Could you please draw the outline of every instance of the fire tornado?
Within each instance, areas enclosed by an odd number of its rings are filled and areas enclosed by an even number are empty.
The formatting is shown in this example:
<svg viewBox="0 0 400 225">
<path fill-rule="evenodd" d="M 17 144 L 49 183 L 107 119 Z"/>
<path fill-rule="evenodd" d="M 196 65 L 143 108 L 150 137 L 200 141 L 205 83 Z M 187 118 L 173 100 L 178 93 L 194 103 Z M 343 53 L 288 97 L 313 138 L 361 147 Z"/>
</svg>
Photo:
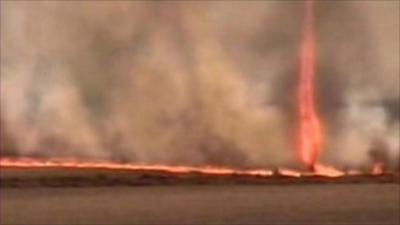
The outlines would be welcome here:
<svg viewBox="0 0 400 225">
<path fill-rule="evenodd" d="M 315 59 L 315 48 L 314 25 L 314 16 L 313 14 L 314 2 L 310 0 L 305 3 L 305 13 L 303 33 L 300 52 L 300 66 L 298 94 L 298 105 L 299 127 L 298 133 L 299 143 L 298 150 L 301 161 L 310 168 L 313 168 L 316 160 L 321 149 L 322 141 L 322 134 L 320 121 L 315 109 L 314 96 Z"/>
</svg>

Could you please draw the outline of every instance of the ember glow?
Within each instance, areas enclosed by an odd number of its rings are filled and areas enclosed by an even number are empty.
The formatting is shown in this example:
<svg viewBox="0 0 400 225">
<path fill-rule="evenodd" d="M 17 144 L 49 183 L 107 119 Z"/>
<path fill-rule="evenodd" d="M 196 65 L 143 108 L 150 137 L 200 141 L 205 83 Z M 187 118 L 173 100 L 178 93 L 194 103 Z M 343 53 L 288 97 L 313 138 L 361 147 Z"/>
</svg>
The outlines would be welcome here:
<svg viewBox="0 0 400 225">
<path fill-rule="evenodd" d="M 375 163 L 373 166 L 371 173 L 374 175 L 379 175 L 383 173 L 384 173 L 384 164 L 382 163 Z"/>
<path fill-rule="evenodd" d="M 261 169 L 239 169 L 211 166 L 198 167 L 190 166 L 179 166 L 157 165 L 147 165 L 127 164 L 111 162 L 83 162 L 71 159 L 54 159 L 42 160 L 30 158 L 0 158 L 0 168 L 56 168 L 75 169 L 94 169 L 117 170 L 133 170 L 161 171 L 170 173 L 181 174 L 192 173 L 192 172 L 205 174 L 206 175 L 236 175 L 255 176 L 268 177 L 276 175 L 291 177 L 314 176 L 337 177 L 345 175 L 345 173 L 332 167 L 320 165 L 315 165 L 315 170 L 311 172 L 303 172 L 285 168 L 278 168 L 277 170 Z"/>
<path fill-rule="evenodd" d="M 270 176 L 274 173 L 270 170 L 243 170 L 228 168 L 208 166 L 201 167 L 181 166 L 155 165 L 144 165 L 126 164 L 110 162 L 82 162 L 70 159 L 62 159 L 40 160 L 28 158 L 24 158 L 12 159 L 4 158 L 0 160 L 0 167 L 36 168 L 66 168 L 89 169 L 97 169 L 120 170 L 139 170 L 158 171 L 162 171 L 172 173 L 187 173 L 196 172 L 205 174 L 216 175 L 227 175 L 234 174 L 238 175 L 261 176 Z"/>
<path fill-rule="evenodd" d="M 314 95 L 315 58 L 315 47 L 314 28 L 313 1 L 307 1 L 305 9 L 305 17 L 303 35 L 300 52 L 300 81 L 298 91 L 298 103 L 299 117 L 298 150 L 301 161 L 309 168 L 313 168 L 321 148 L 322 142 L 320 121 L 315 110 Z"/>
</svg>

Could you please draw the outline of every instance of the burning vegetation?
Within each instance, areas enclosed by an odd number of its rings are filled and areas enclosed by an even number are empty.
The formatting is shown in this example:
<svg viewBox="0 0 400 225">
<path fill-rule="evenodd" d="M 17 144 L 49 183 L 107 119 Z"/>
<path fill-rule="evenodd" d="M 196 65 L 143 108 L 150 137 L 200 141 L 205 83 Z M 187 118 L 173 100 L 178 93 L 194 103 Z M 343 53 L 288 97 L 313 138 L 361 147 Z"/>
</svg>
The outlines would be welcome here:
<svg viewBox="0 0 400 225">
<path fill-rule="evenodd" d="M 1 180 L 0 187 L 37 187 L 44 186 L 59 187 L 76 186 L 80 187 L 85 186 L 119 186 L 152 185 L 217 184 L 307 184 L 346 183 L 398 183 L 400 180 L 400 174 L 387 172 L 377 173 L 374 171 L 369 172 L 355 171 L 345 173 L 336 169 L 331 167 L 327 167 L 316 164 L 313 172 L 279 168 L 274 170 L 260 169 L 238 169 L 215 167 L 211 166 L 205 167 L 174 166 L 158 165 L 144 165 L 122 164 L 106 162 L 80 162 L 69 160 L 46 160 L 20 159 L 15 160 L 11 159 L 0 159 L 0 165 L 3 171 L 0 175 Z"/>
<path fill-rule="evenodd" d="M 84 36 L 78 47 L 61 44 L 70 42 L 61 38 L 47 43 L 54 48 L 39 54 L 48 44 L 39 40 L 53 34 L 57 23 L 67 23 L 62 19 L 55 20 L 54 24 L 42 27 L 43 37 L 37 37 L 35 47 L 27 46 L 9 57 L 15 60 L 2 71 L 1 83 L 2 96 L 0 168 L 5 169 L 43 169 L 124 171 L 166 175 L 176 177 L 197 174 L 196 179 L 207 177 L 232 177 L 264 183 L 283 177 L 307 181 L 322 179 L 353 177 L 393 177 L 392 181 L 399 178 L 391 172 L 390 164 L 397 163 L 400 170 L 399 147 L 397 138 L 399 119 L 392 115 L 393 106 L 369 106 L 372 100 L 388 98 L 392 101 L 398 88 L 389 88 L 392 92 L 380 95 L 380 90 L 386 90 L 386 83 L 366 95 L 369 99 L 360 96 L 364 88 L 354 89 L 341 83 L 340 78 L 330 78 L 321 72 L 323 66 L 329 64 L 329 54 L 322 51 L 321 67 L 317 61 L 317 34 L 327 35 L 317 30 L 316 2 L 311 0 L 288 7 L 291 14 L 304 17 L 301 32 L 282 34 L 292 46 L 276 45 L 282 47 L 284 63 L 264 68 L 259 65 L 258 69 L 277 75 L 264 79 L 265 87 L 255 90 L 254 85 L 262 76 L 249 79 L 230 60 L 242 57 L 242 50 L 227 46 L 231 43 L 250 42 L 251 37 L 229 38 L 219 33 L 219 27 L 201 18 L 204 8 L 197 9 L 195 4 L 183 4 L 171 11 L 170 6 L 158 7 L 133 3 L 123 15 L 135 14 L 128 10 L 134 10 L 143 22 L 149 19 L 140 9 L 160 13 L 160 18 L 151 18 L 150 29 L 136 23 L 133 31 L 128 23 L 123 30 L 112 30 L 108 37 L 102 27 L 114 27 L 110 21 L 103 21 L 94 15 L 79 14 L 92 30 L 89 37 Z M 289 95 L 291 107 L 287 107 L 281 97 L 273 97 L 282 93 L 273 87 L 281 78 L 294 83 L 295 95 Z M 28 4 L 25 10 L 5 3 L 10 9 L 10 20 L 23 21 L 21 14 L 31 7 L 42 10 Z M 280 78 L 281 69 L 288 63 L 298 66 L 296 76 Z M 75 21 L 65 35 L 76 40 L 81 34 L 80 21 Z M 317 86 L 333 80 L 344 94 Z M 330 149 L 330 155 L 338 166 L 324 165 L 324 149 Z M 355 149 L 354 161 L 343 159 L 344 155 L 339 149 Z M 93 61 L 77 60 L 75 55 L 83 50 L 92 50 L 82 57 L 97 59 Z M 249 53 L 246 66 L 253 69 L 253 61 L 263 58 Z M 49 61 L 55 52 L 66 54 L 55 63 Z M 292 139 L 297 153 L 280 154 L 291 147 Z M 67 15 L 74 14 L 70 6 L 59 10 Z M 328 15 L 326 8 L 326 3 L 321 3 L 320 9 Z M 323 109 L 328 103 L 333 105 L 326 114 Z M 105 64 L 110 67 L 103 68 L 109 76 L 104 75 L 100 65 Z M 294 121 L 295 135 L 291 134 L 291 121 Z M 25 27 L 38 25 L 25 20 Z M 298 55 L 296 64 L 288 55 Z M 117 5 L 110 11 L 117 12 L 122 9 Z M 100 74 L 99 77 L 82 76 L 86 74 Z M 107 16 L 108 9 L 98 7 Z M 49 80 L 46 74 L 58 74 Z M 167 28 L 165 20 L 175 25 Z M 22 91 L 15 90 L 15 84 L 20 85 Z M 289 110 L 295 108 L 292 120 Z M 374 119 L 373 123 L 365 125 L 370 118 Z M 256 4 L 250 8 L 258 13 Z M 259 19 L 268 11 L 257 14 Z M 332 149 L 339 151 L 333 158 Z M 299 27 L 290 23 L 294 31 Z M 11 36 L 4 41 L 10 44 Z M 300 41 L 300 51 L 295 50 Z M 356 68 L 348 73 L 358 73 Z M 351 169 L 346 169 L 347 164 L 352 164 Z M 220 21 L 221 27 L 228 21 Z M 225 43 L 218 39 L 220 34 Z M 393 125 L 386 122 L 393 119 Z M 105 52 L 95 52 L 95 48 Z M 116 60 L 108 55 L 116 55 Z M 258 74 L 253 70 L 248 74 Z M 233 28 L 227 26 L 226 32 Z"/>
</svg>

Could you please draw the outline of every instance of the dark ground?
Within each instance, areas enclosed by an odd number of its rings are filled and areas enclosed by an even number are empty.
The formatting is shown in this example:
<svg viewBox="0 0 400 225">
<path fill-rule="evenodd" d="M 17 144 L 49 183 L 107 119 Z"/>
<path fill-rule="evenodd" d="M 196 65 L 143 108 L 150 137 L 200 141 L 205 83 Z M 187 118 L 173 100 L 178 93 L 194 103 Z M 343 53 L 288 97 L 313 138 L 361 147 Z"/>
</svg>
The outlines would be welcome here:
<svg viewBox="0 0 400 225">
<path fill-rule="evenodd" d="M 300 178 L 280 175 L 276 175 L 265 177 L 259 176 L 237 175 L 215 175 L 196 172 L 176 174 L 163 171 L 149 170 L 120 170 L 100 169 L 48 168 L 11 168 L 7 167 L 0 170 L 0 187 L 15 188 L 40 187 L 93 187 L 116 186 L 165 185 L 225 185 L 229 184 L 233 185 L 244 184 L 276 184 L 283 185 L 306 184 L 340 184 L 363 183 L 400 183 L 400 173 L 388 173 L 378 176 L 365 174 L 361 175 L 350 175 L 333 178 L 320 176 L 305 176 Z"/>
<path fill-rule="evenodd" d="M 189 180 L 201 179 L 196 185 L 190 182 L 179 183 L 180 179 L 171 177 L 159 172 L 146 173 L 91 171 L 51 170 L 17 170 L 2 169 L 1 174 L 0 205 L 0 224 L 69 224 L 148 224 L 181 225 L 252 224 L 288 224 L 351 225 L 355 224 L 370 225 L 400 224 L 399 218 L 400 204 L 400 186 L 397 179 L 371 177 L 353 178 L 346 181 L 338 180 L 327 182 L 318 178 L 316 182 L 304 182 L 300 179 L 294 183 L 286 178 L 270 178 L 270 182 L 260 185 L 260 181 L 237 179 L 232 177 L 223 179 L 205 178 L 195 174 Z M 120 183 L 114 186 L 104 185 L 118 177 Z M 9 179 L 20 179 L 12 186 Z M 103 186 L 93 185 L 100 184 L 97 180 L 103 180 Z M 147 183 L 137 182 L 144 179 Z M 24 186 L 24 180 L 30 180 Z"/>
<path fill-rule="evenodd" d="M 135 224 L 186 224 L 249 224 L 344 224 L 349 225 L 354 224 L 371 225 L 399 224 L 399 185 L 393 184 L 337 184 L 321 185 L 312 185 L 224 185 L 184 186 L 159 186 L 80 188 L 31 188 L 27 189 L 13 188 L 1 189 L 1 224 Z"/>
</svg>

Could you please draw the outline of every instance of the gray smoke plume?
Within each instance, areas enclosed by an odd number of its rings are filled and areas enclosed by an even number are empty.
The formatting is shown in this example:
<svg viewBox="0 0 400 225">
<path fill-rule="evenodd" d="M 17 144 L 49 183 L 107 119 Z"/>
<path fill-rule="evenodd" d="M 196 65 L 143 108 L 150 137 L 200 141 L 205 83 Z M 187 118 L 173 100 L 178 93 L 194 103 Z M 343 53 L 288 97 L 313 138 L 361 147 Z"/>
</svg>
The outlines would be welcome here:
<svg viewBox="0 0 400 225">
<path fill-rule="evenodd" d="M 294 139 L 296 132 L 296 91 L 298 75 L 298 56 L 303 8 L 302 2 L 269 1 L 263 2 L 81 2 L 50 2 L 9 1 L 1 3 L 1 156 L 68 157 L 90 160 L 107 160 L 148 164 L 211 165 L 241 167 L 265 167 L 295 165 L 297 161 Z M 400 106 L 399 73 L 399 3 L 394 1 L 365 2 L 317 1 L 316 11 L 318 51 L 317 62 L 317 94 L 318 110 L 323 122 L 325 143 L 321 160 L 339 167 L 361 167 L 371 163 L 371 152 L 382 151 L 389 165 L 399 165 Z"/>
</svg>

